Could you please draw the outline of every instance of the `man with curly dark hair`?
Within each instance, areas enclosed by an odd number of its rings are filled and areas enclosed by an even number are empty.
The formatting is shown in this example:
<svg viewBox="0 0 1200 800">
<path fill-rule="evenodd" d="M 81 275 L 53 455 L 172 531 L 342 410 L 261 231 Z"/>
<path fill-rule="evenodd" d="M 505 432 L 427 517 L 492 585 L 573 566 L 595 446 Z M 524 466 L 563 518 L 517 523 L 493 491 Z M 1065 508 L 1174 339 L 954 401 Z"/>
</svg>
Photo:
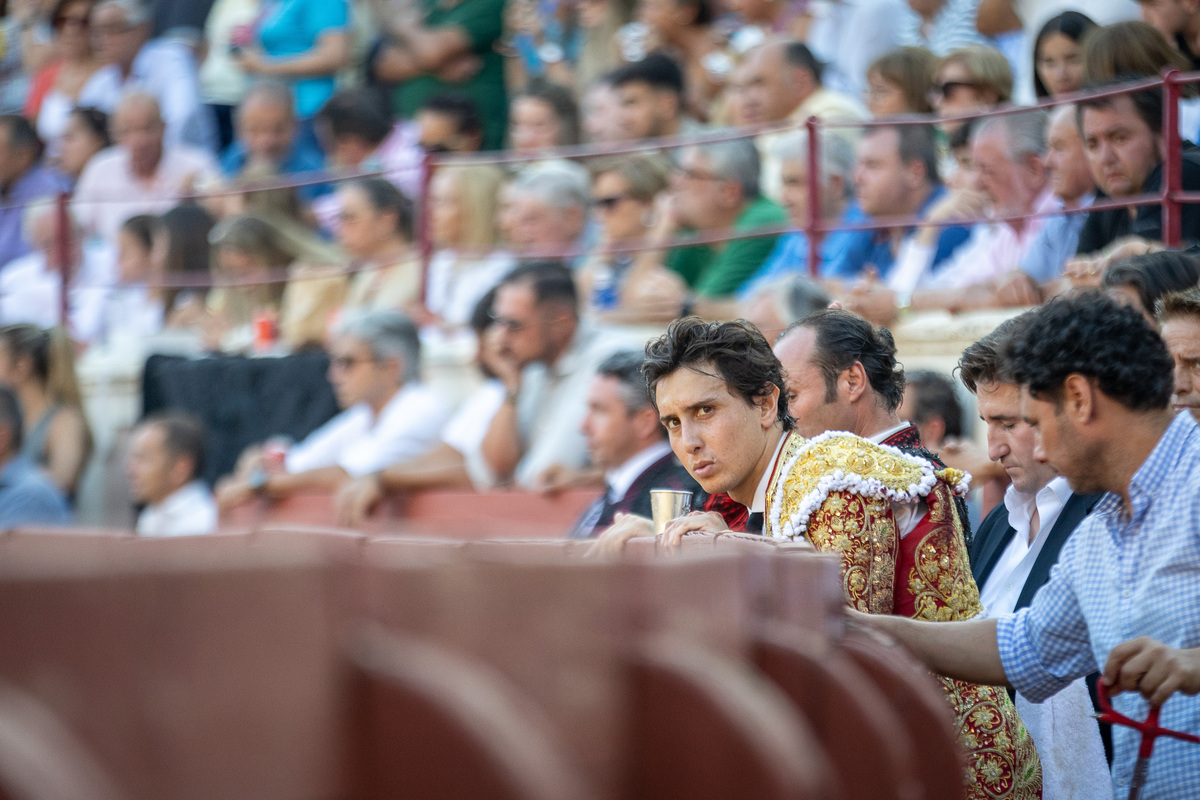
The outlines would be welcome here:
<svg viewBox="0 0 1200 800">
<path fill-rule="evenodd" d="M 1140 720 L 1149 707 L 1162 707 L 1161 725 L 1174 730 L 1200 731 L 1200 698 L 1172 696 L 1200 694 L 1200 427 L 1190 415 L 1171 411 L 1172 361 L 1164 342 L 1140 314 L 1094 291 L 1055 300 L 1036 310 L 1004 350 L 1005 373 L 1022 388 L 1021 415 L 1035 430 L 1034 456 L 1064 475 L 1074 491 L 1107 493 L 1067 542 L 1050 577 L 1029 606 L 1003 618 L 933 626 L 895 618 L 861 617 L 862 622 L 884 629 L 901 639 L 935 671 L 974 682 L 1011 685 L 1034 703 L 1058 693 L 1076 679 L 1103 667 L 1102 681 L 1120 713 Z M 1200 797 L 1200 747 L 1164 738 L 1156 749 L 1142 789 L 1142 797 Z M 1114 730 L 1113 792 L 1124 796 L 1133 780 L 1139 735 L 1129 728 Z"/>
</svg>

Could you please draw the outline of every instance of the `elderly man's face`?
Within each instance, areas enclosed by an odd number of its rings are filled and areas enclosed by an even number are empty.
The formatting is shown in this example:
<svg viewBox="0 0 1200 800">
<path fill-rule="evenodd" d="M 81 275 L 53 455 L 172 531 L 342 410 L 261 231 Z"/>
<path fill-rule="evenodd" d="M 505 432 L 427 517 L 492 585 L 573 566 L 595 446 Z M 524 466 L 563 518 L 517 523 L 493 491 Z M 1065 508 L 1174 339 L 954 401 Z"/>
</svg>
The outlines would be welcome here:
<svg viewBox="0 0 1200 800">
<path fill-rule="evenodd" d="M 1034 166 L 1033 159 L 1016 161 L 1010 156 L 1008 138 L 1002 130 L 993 128 L 976 137 L 972 145 L 972 162 L 976 171 L 979 187 L 988 197 L 994 210 L 1000 214 L 1025 213 L 1031 210 L 1036 199 L 1045 186 L 1045 176 L 1039 165 Z"/>
<path fill-rule="evenodd" d="M 342 335 L 335 338 L 330 349 L 330 362 L 328 378 L 333 387 L 339 406 L 344 409 L 363 402 L 376 404 L 390 396 L 398 388 L 396 378 L 398 373 L 393 359 L 378 359 L 366 343 L 350 336 Z"/>
<path fill-rule="evenodd" d="M 98 60 L 103 63 L 127 66 L 131 64 L 145 43 L 147 25 L 130 26 L 125 11 L 118 6 L 107 5 L 98 7 L 92 12 L 91 25 L 93 49 Z"/>
<path fill-rule="evenodd" d="M 558 250 L 571 246 L 582 231 L 581 225 L 582 213 L 581 209 L 572 214 L 572 209 L 557 208 L 531 195 L 518 193 L 513 196 L 508 210 L 512 243 L 519 249 L 551 251 Z"/>
<path fill-rule="evenodd" d="M 1163 324 L 1161 333 L 1175 364 L 1172 406 L 1177 411 L 1188 411 L 1200 422 L 1200 317 L 1188 314 L 1179 314 L 1168 318 Z"/>
<path fill-rule="evenodd" d="M 802 159 L 786 160 L 781 163 L 781 179 L 782 183 L 781 200 L 792 222 L 798 224 L 807 224 L 809 212 L 809 193 L 807 164 Z"/>
<path fill-rule="evenodd" d="M 739 75 L 740 107 L 743 124 L 763 124 L 785 120 L 801 102 L 797 70 L 786 63 L 782 48 L 777 46 L 767 46 L 751 52 L 746 58 Z"/>
<path fill-rule="evenodd" d="M 1053 192 L 1059 198 L 1069 202 L 1075 201 L 1095 188 L 1087 157 L 1073 113 L 1056 114 L 1047 131 L 1047 151 L 1045 161 Z"/>
<path fill-rule="evenodd" d="M 672 178 L 672 190 L 675 200 L 678 222 L 683 226 L 703 230 L 713 228 L 724 216 L 732 202 L 729 190 L 730 181 L 717 176 L 707 156 L 697 149 L 688 149 L 683 152 L 679 166 Z"/>
<path fill-rule="evenodd" d="M 278 169 L 291 149 L 296 126 L 291 107 L 283 105 L 276 100 L 253 96 L 238 109 L 237 129 L 238 139 L 245 146 L 248 156 L 247 163 Z"/>
<path fill-rule="evenodd" d="M 165 127 L 158 110 L 152 103 L 130 99 L 117 110 L 113 122 L 113 133 L 115 141 L 128 152 L 131 165 L 136 173 L 152 172 L 158 163 L 163 151 L 163 139 Z"/>
<path fill-rule="evenodd" d="M 1123 197 L 1141 193 L 1146 179 L 1161 159 L 1160 140 L 1137 113 L 1133 101 L 1128 97 L 1115 97 L 1109 106 L 1084 108 L 1082 114 L 1083 141 L 1095 183 L 1110 197 Z"/>
</svg>

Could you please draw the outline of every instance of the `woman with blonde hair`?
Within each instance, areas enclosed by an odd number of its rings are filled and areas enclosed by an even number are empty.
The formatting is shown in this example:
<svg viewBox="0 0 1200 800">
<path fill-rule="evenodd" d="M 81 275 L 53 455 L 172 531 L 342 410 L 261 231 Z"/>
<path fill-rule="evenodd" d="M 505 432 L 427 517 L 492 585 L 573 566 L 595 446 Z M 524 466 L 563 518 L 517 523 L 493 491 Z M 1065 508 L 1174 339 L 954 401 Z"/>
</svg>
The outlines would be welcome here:
<svg viewBox="0 0 1200 800">
<path fill-rule="evenodd" d="M 1009 63 L 997 49 L 983 45 L 973 45 L 952 52 L 942 59 L 936 69 L 929 99 L 933 108 L 941 118 L 979 111 L 985 111 L 1010 102 L 1013 89 L 1013 75 Z M 946 134 L 952 133 L 962 122 L 941 125 Z"/>
<path fill-rule="evenodd" d="M 93 448 L 93 443 L 75 371 L 72 343 L 65 330 L 60 327 L 44 330 L 32 324 L 16 324 L 0 328 L 0 381 L 16 394 L 23 413 L 23 440 L 21 455 L 42 467 L 49 478 L 70 498 L 74 495 Z"/>
<path fill-rule="evenodd" d="M 474 305 L 514 266 L 514 259 L 506 252 L 498 251 L 499 192 L 505 176 L 499 168 L 489 165 L 444 166 L 434 174 L 430 190 L 430 234 L 435 250 L 430 264 L 425 302 L 427 308 L 446 328 L 461 329 L 468 325 Z"/>
<path fill-rule="evenodd" d="M 935 69 L 938 65 L 938 59 L 933 53 L 923 47 L 903 47 L 887 53 L 875 60 L 867 70 L 866 104 L 873 117 L 877 118 L 900 114 L 927 114 L 933 111 L 930 101 Z"/>
</svg>

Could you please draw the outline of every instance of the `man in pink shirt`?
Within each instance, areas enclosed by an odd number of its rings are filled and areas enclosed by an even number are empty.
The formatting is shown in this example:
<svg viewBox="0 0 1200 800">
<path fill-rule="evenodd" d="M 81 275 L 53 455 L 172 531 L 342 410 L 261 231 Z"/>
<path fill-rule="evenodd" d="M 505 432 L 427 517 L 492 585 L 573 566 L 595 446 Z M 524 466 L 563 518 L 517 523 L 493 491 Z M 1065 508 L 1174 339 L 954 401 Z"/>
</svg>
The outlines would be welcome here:
<svg viewBox="0 0 1200 800">
<path fill-rule="evenodd" d="M 183 146 L 173 148 L 164 146 L 165 125 L 157 101 L 148 94 L 136 92 L 124 96 L 113 117 L 112 132 L 117 145 L 95 156 L 82 173 L 74 194 L 73 209 L 83 228 L 112 243 L 125 219 L 140 214 L 160 214 L 175 206 L 181 197 L 194 191 L 196 187 L 215 182 L 220 170 L 207 152 Z"/>
</svg>

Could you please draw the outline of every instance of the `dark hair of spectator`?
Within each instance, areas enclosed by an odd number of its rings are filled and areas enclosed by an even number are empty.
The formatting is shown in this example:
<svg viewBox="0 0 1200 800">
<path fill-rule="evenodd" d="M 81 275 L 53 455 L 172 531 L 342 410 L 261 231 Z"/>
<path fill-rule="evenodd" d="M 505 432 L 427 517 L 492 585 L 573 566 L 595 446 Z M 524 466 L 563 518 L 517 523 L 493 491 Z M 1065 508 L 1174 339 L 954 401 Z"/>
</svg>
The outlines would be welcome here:
<svg viewBox="0 0 1200 800">
<path fill-rule="evenodd" d="M 1142 21 L 1131 20 L 1098 27 L 1090 32 L 1083 41 L 1084 59 L 1084 82 L 1094 88 L 1134 80 L 1159 77 L 1165 69 L 1174 68 L 1184 72 L 1191 71 L 1190 62 L 1156 28 Z M 1146 90 L 1158 99 L 1158 108 L 1162 108 L 1161 89 Z M 1184 96 L 1194 96 L 1195 89 L 1182 86 Z M 1161 128 L 1161 109 L 1159 115 L 1159 131 Z M 1111 102 L 1115 98 L 1105 98 Z"/>
<path fill-rule="evenodd" d="M 209 236 L 215 224 L 215 219 L 199 205 L 184 204 L 169 210 L 158 218 L 159 225 L 157 231 L 166 234 L 168 244 L 163 274 L 168 284 L 164 291 L 165 307 L 168 313 L 174 309 L 178 296 L 185 288 L 169 286 L 172 278 L 196 277 L 202 274 L 207 275 L 211 267 Z"/>
<path fill-rule="evenodd" d="M 0 386 L 0 429 L 7 428 L 10 433 L 10 451 L 8 455 L 19 453 L 23 443 L 23 417 L 19 402 L 14 392 L 6 386 Z"/>
<path fill-rule="evenodd" d="M 0 339 L 11 360 L 30 358 L 33 376 L 44 386 L 47 394 L 54 405 L 72 407 L 83 412 L 83 401 L 74 366 L 74 350 L 70 337 L 63 328 L 44 329 L 29 323 L 19 323 L 0 327 Z"/>
<path fill-rule="evenodd" d="M 946 376 L 930 370 L 918 370 L 908 376 L 908 385 L 913 391 L 912 422 L 920 425 L 933 418 L 941 418 L 944 424 L 944 437 L 949 438 L 960 438 L 963 434 L 963 412 L 957 396 L 953 382 Z"/>
<path fill-rule="evenodd" d="M 529 285 L 533 291 L 537 306 L 556 305 L 569 309 L 573 315 L 578 315 L 578 299 L 577 290 L 570 270 L 559 261 L 527 261 L 517 266 L 502 279 L 500 286 L 523 284 Z"/>
<path fill-rule="evenodd" d="M 784 56 L 787 64 L 811 72 L 816 82 L 821 83 L 825 64 L 818 60 L 807 45 L 797 41 L 790 41 L 785 45 Z"/>
<path fill-rule="evenodd" d="M 128 218 L 121 226 L 121 230 L 131 236 L 141 248 L 148 252 L 152 249 L 154 232 L 158 224 L 157 218 L 151 215 L 142 214 Z"/>
<path fill-rule="evenodd" d="M 1011 339 L 1026 322 L 1026 315 L 1021 315 L 1004 321 L 992 331 L 967 347 L 961 355 L 955 370 L 966 388 L 973 394 L 977 393 L 979 384 L 1012 382 L 1004 372 L 1005 363 L 1003 356 Z"/>
<path fill-rule="evenodd" d="M 676 0 L 677 5 L 689 5 L 695 7 L 695 15 L 690 24 L 693 26 L 707 26 L 713 22 L 715 16 L 712 0 Z"/>
<path fill-rule="evenodd" d="M 868 75 L 875 73 L 882 79 L 899 87 L 904 95 L 906 105 L 910 112 L 927 114 L 933 111 L 928 99 L 933 83 L 933 78 L 939 59 L 930 51 L 921 47 L 902 47 L 885 54 L 872 63 L 868 70 Z"/>
<path fill-rule="evenodd" d="M 621 393 L 628 413 L 633 414 L 651 406 L 645 376 L 642 369 L 644 360 L 642 353 L 631 351 L 621 351 L 610 356 L 599 365 L 596 371 L 596 376 L 612 378 L 621 384 L 622 389 Z M 666 429 L 662 428 L 662 432 L 665 437 Z"/>
<path fill-rule="evenodd" d="M 351 89 L 336 92 L 317 113 L 316 119 L 328 128 L 329 133 L 335 140 L 348 136 L 357 136 L 374 145 L 381 144 L 392 130 L 391 119 L 385 105 L 380 102 L 378 93 L 370 89 Z"/>
<path fill-rule="evenodd" d="M 1162 115 L 1163 103 L 1160 89 L 1146 89 L 1139 91 L 1133 91 L 1126 94 L 1083 99 L 1076 103 L 1076 120 L 1082 136 L 1084 112 L 1088 109 L 1110 109 L 1122 98 L 1127 98 L 1132 101 L 1136 114 L 1147 126 L 1155 136 L 1162 135 Z M 1107 87 L 1114 83 L 1141 80 L 1146 76 L 1126 75 L 1113 80 L 1101 83 L 1088 83 L 1084 88 L 1093 90 Z"/>
<path fill-rule="evenodd" d="M 1193 316 L 1200 320 L 1200 288 L 1192 287 L 1186 290 L 1165 295 L 1156 304 L 1155 312 L 1160 325 L 1164 323 L 1171 318 L 1179 316 Z"/>
<path fill-rule="evenodd" d="M 497 287 L 493 287 L 479 299 L 472 311 L 468 324 L 477 336 L 482 336 L 493 323 L 492 316 Z"/>
<path fill-rule="evenodd" d="M 1100 291 L 1090 290 L 1071 296 L 1061 296 L 1028 313 L 1029 321 L 1013 338 L 1004 352 L 1004 373 L 1012 375 L 1014 383 L 1025 386 L 1033 397 L 1047 399 L 1061 405 L 1063 384 L 1069 376 L 1078 374 L 1095 381 L 1100 391 L 1132 411 L 1166 410 L 1173 390 L 1173 362 L 1162 339 L 1139 312 L 1116 302 Z"/>
<path fill-rule="evenodd" d="M 579 144 L 581 140 L 580 112 L 573 93 L 564 87 L 541 79 L 533 79 L 514 99 L 527 98 L 537 100 L 549 106 L 559 123 L 560 133 L 558 145 L 572 145 Z"/>
<path fill-rule="evenodd" d="M 896 361 L 896 347 L 891 333 L 885 328 L 877 328 L 857 314 L 846 310 L 825 308 L 815 311 L 787 328 L 780 338 L 799 327 L 809 328 L 816 333 L 812 357 L 813 361 L 820 369 L 826 385 L 826 402 L 834 402 L 837 398 L 838 381 L 841 374 L 856 363 L 862 364 L 871 387 L 877 396 L 879 404 L 889 411 L 895 411 L 903 401 L 906 382 L 903 367 Z"/>
<path fill-rule="evenodd" d="M 205 456 L 205 431 L 202 423 L 193 415 L 178 411 L 164 411 L 147 416 L 140 422 L 140 427 L 156 426 L 162 430 L 164 435 L 164 447 L 173 458 L 189 458 L 192 467 L 190 478 L 193 480 L 203 472 Z"/>
<path fill-rule="evenodd" d="M 928 181 L 935 184 L 941 182 L 938 166 L 939 157 L 937 143 L 932 126 L 926 125 L 884 125 L 873 128 L 867 128 L 864 133 L 864 137 L 878 135 L 885 132 L 892 132 L 896 134 L 899 159 L 905 164 L 915 161 L 921 162 L 925 170 Z"/>
<path fill-rule="evenodd" d="M 414 203 L 393 184 L 383 177 L 373 176 L 354 180 L 347 184 L 347 188 L 360 191 L 373 209 L 377 212 L 394 214 L 396 218 L 396 231 L 407 241 L 412 242 L 414 235 Z"/>
<path fill-rule="evenodd" d="M 669 91 L 679 97 L 683 97 L 685 85 L 683 72 L 677 61 L 661 52 L 652 52 L 640 61 L 630 63 L 614 71 L 611 75 L 611 84 L 618 89 L 630 83 L 646 83 L 655 91 Z"/>
<path fill-rule="evenodd" d="M 1165 295 L 1196 286 L 1200 281 L 1200 262 L 1194 257 L 1178 251 L 1163 251 L 1130 257 L 1111 265 L 1105 272 L 1102 279 L 1102 286 L 1107 289 L 1117 287 L 1128 287 L 1135 290 L 1144 314 L 1153 316 L 1158 300 Z"/>
<path fill-rule="evenodd" d="M 103 150 L 113 145 L 109 127 L 108 113 L 94 107 L 76 107 L 70 112 L 70 116 L 79 120 L 100 143 Z"/>
<path fill-rule="evenodd" d="M 44 146 L 32 123 L 23 116 L 15 114 L 0 115 L 0 123 L 7 132 L 8 136 L 7 143 L 11 149 L 30 152 L 34 153 L 34 161 L 40 160 L 44 152 Z"/>
<path fill-rule="evenodd" d="M 469 136 L 481 135 L 483 131 L 483 123 L 476 104 L 471 100 L 463 95 L 452 93 L 444 93 L 432 96 L 418 110 L 450 117 L 454 121 L 455 131 L 458 135 Z"/>
<path fill-rule="evenodd" d="M 1043 41 L 1051 35 L 1058 34 L 1066 37 L 1077 43 L 1081 42 L 1086 34 L 1099 26 L 1085 14 L 1072 10 L 1068 10 L 1049 19 L 1037 33 L 1033 49 L 1034 66 L 1033 73 L 1033 79 L 1036 97 L 1040 99 L 1048 97 L 1049 93 L 1037 73 L 1037 63 Z"/>
<path fill-rule="evenodd" d="M 777 418 L 786 432 L 792 430 L 795 422 L 786 409 L 783 367 L 770 349 L 770 345 L 756 327 L 743 320 L 724 322 L 705 322 L 694 316 L 681 318 L 671 322 L 665 333 L 647 344 L 643 369 L 651 401 L 657 409 L 656 387 L 661 380 L 680 369 L 690 369 L 723 380 L 731 394 L 742 398 L 748 405 L 753 406 L 769 394 L 772 386 L 777 389 Z M 715 369 L 717 373 L 704 372 L 706 368 Z"/>
</svg>

